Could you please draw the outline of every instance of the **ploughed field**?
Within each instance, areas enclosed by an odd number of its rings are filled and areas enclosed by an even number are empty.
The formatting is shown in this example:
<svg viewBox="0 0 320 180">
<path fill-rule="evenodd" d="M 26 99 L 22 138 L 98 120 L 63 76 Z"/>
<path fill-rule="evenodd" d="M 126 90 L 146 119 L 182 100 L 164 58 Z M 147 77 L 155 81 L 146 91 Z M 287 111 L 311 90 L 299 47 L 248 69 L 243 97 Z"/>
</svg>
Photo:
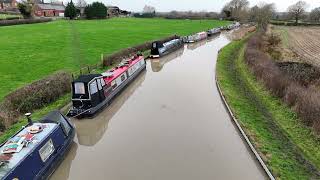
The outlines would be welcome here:
<svg viewBox="0 0 320 180">
<path fill-rule="evenodd" d="M 301 60 L 314 65 L 320 67 L 320 27 L 288 27 L 276 26 L 275 29 L 276 31 L 281 32 L 282 36 L 282 40 L 284 41 L 284 44 L 300 57 Z"/>
<path fill-rule="evenodd" d="M 101 54 L 110 54 L 121 49 L 125 48 L 148 41 L 157 39 L 175 34 L 180 35 L 186 35 L 212 28 L 230 24 L 226 21 L 204 20 L 179 20 L 153 19 L 119 18 L 106 20 L 90 20 L 68 21 L 60 20 L 47 23 L 23 25 L 0 27 L 1 31 L 0 42 L 0 100 L 7 94 L 21 86 L 60 70 L 78 71 L 80 67 L 99 63 Z"/>
</svg>

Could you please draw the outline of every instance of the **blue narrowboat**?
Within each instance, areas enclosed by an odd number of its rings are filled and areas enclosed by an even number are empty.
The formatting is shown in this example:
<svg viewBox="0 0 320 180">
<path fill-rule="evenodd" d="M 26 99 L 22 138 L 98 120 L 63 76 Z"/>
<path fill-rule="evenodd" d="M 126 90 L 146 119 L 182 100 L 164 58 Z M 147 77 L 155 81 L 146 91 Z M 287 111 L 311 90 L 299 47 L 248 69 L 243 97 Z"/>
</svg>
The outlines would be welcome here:
<svg viewBox="0 0 320 180">
<path fill-rule="evenodd" d="M 47 116 L 36 122 L 32 122 L 30 115 L 32 114 L 26 114 L 29 122 L 27 126 L 24 127 L 0 146 L 0 178 L 8 180 L 34 180 L 47 179 L 54 171 L 64 158 L 65 155 L 69 150 L 75 135 L 75 131 L 74 127 L 67 118 L 58 111 L 53 111 L 47 115 Z"/>
</svg>

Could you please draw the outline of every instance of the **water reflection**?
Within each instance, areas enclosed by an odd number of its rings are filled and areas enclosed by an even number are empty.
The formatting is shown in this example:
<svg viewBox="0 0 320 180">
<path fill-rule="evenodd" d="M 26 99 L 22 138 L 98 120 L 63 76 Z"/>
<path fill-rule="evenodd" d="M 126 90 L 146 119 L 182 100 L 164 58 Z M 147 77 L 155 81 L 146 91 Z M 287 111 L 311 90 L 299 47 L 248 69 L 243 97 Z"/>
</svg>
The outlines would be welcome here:
<svg viewBox="0 0 320 180">
<path fill-rule="evenodd" d="M 71 145 L 70 150 L 67 154 L 65 158 L 62 163 L 61 163 L 59 167 L 54 173 L 54 178 L 58 180 L 65 180 L 69 179 L 69 175 L 72 163 L 75 158 L 77 153 L 78 145 L 77 143 L 73 142 Z"/>
<path fill-rule="evenodd" d="M 89 119 L 75 120 L 74 121 L 77 131 L 77 135 L 78 141 L 80 145 L 89 146 L 94 146 L 103 136 L 106 131 L 107 130 L 109 121 L 117 112 L 126 101 L 142 83 L 145 79 L 146 73 L 146 71 L 143 71 L 137 78 L 124 89 L 124 91 L 117 96 L 105 110 L 101 112 L 98 116 L 93 119 Z"/>
<path fill-rule="evenodd" d="M 184 47 L 179 49 L 178 50 L 167 55 L 163 57 L 156 59 L 152 59 L 151 62 L 151 67 L 153 72 L 160 72 L 166 63 L 167 63 L 173 60 L 173 59 L 177 59 L 179 57 L 183 55 L 184 51 Z"/>
<path fill-rule="evenodd" d="M 194 50 L 206 44 L 207 43 L 207 39 L 193 43 L 191 43 L 187 44 L 187 49 L 192 50 Z"/>
</svg>

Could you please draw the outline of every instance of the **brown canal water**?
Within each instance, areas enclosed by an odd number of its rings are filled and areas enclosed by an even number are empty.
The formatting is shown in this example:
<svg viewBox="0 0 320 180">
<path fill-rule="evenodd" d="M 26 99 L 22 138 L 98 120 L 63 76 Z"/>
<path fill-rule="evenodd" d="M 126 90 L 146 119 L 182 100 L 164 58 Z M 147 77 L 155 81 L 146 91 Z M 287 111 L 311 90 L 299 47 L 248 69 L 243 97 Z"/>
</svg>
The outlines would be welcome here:
<svg viewBox="0 0 320 180">
<path fill-rule="evenodd" d="M 97 179 L 112 180 L 199 180 L 226 179 L 265 179 L 264 173 L 251 154 L 231 121 L 219 96 L 215 82 L 215 67 L 218 50 L 230 42 L 222 35 L 211 40 L 189 45 L 159 60 L 148 60 L 147 69 L 133 82 L 103 111 L 94 119 L 73 120 L 77 130 L 75 141 L 66 158 L 52 176 L 52 180 L 62 180 L 66 179 L 75 180 Z"/>
</svg>

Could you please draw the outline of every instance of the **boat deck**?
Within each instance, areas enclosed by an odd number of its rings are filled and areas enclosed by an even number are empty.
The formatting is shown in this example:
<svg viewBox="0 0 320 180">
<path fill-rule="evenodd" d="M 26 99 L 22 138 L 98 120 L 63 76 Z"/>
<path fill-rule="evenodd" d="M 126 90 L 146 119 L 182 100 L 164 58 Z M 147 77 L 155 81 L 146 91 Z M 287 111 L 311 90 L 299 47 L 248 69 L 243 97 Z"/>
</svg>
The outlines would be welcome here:
<svg viewBox="0 0 320 180">
<path fill-rule="evenodd" d="M 112 71 L 113 76 L 108 77 L 104 78 L 107 84 L 108 83 L 109 83 L 118 77 L 128 69 L 138 62 L 144 57 L 142 56 L 140 56 L 138 57 L 132 61 L 131 62 L 129 65 L 130 66 L 126 66 L 120 67 L 117 69 L 113 69 L 113 73 Z M 110 72 L 109 70 L 108 72 Z"/>
</svg>

